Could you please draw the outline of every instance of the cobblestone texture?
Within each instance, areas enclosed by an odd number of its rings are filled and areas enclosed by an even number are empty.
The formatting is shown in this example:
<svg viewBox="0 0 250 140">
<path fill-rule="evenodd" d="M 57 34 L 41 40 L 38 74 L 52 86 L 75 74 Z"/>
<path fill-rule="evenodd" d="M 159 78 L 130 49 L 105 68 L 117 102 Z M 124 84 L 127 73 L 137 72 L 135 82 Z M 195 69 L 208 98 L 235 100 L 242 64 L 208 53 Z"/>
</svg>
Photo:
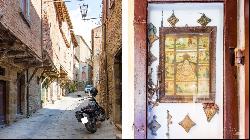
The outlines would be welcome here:
<svg viewBox="0 0 250 140">
<path fill-rule="evenodd" d="M 105 139 L 115 139 L 115 129 L 108 119 L 107 121 L 101 123 L 98 128 L 96 133 L 92 134 L 88 132 L 83 124 L 78 122 L 75 117 L 75 111 L 80 110 L 81 107 L 86 105 L 86 101 L 80 100 L 87 95 L 82 92 L 78 92 L 72 94 L 57 101 L 53 104 L 48 105 L 44 108 L 38 111 L 29 118 L 22 119 L 14 124 L 0 129 L 0 138 L 11 139 L 39 139 L 37 138 L 44 139 L 96 139 L 100 138 Z M 78 97 L 77 95 L 82 95 L 82 97 Z"/>
</svg>

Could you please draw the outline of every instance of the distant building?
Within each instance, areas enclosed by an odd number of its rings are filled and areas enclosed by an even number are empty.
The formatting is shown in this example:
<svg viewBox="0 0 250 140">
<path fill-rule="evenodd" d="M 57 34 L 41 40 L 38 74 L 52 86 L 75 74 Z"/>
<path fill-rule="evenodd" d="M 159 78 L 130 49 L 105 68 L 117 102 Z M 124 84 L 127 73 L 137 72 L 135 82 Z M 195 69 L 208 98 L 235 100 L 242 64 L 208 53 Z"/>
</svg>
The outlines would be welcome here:
<svg viewBox="0 0 250 140">
<path fill-rule="evenodd" d="M 69 92 L 69 85 L 73 83 L 74 77 L 74 48 L 79 47 L 77 42 L 76 37 L 73 31 L 73 27 L 71 22 L 67 8 L 65 3 L 61 3 L 45 2 L 43 5 L 43 49 L 44 47 L 43 53 L 45 57 L 50 65 L 50 67 L 47 67 L 43 73 L 42 77 L 43 85 L 42 93 L 41 97 L 44 104 L 48 103 L 53 102 Z"/>
<path fill-rule="evenodd" d="M 79 61 L 78 78 L 78 82 L 82 82 L 84 86 L 85 85 L 91 83 L 92 83 L 92 64 L 91 57 L 92 51 L 91 49 L 81 35 L 76 35 L 76 38 L 79 45 L 80 46 L 76 48 L 76 50 L 78 57 L 77 57 Z M 80 90 L 83 90 L 83 87 L 80 87 Z"/>
<path fill-rule="evenodd" d="M 94 87 L 96 87 L 99 92 L 100 90 L 100 74 L 101 72 L 100 67 L 101 63 L 102 47 L 102 26 L 98 26 L 100 27 L 97 27 L 93 29 L 92 30 L 91 34 L 92 42 L 92 46 L 93 54 L 92 52 L 93 68 L 93 83 Z"/>
</svg>

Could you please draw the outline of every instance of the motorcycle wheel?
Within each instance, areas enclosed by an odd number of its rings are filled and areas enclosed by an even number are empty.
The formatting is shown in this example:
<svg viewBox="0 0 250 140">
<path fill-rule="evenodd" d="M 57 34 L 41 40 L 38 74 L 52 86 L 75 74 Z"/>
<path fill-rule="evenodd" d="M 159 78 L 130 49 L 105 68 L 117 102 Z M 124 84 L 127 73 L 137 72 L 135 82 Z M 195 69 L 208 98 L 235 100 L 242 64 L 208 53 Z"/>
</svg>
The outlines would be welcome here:
<svg viewBox="0 0 250 140">
<path fill-rule="evenodd" d="M 85 123 L 85 126 L 87 130 L 91 133 L 95 133 L 97 130 L 96 123 L 94 122 L 95 123 L 87 122 L 89 123 Z"/>
</svg>

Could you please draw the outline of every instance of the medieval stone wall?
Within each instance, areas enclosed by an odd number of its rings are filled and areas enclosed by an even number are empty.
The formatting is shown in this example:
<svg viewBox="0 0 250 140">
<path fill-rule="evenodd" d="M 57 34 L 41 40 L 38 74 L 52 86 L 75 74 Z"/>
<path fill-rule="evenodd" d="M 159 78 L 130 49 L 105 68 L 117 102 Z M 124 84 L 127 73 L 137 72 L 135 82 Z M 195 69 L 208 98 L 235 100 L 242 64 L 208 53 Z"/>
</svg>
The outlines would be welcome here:
<svg viewBox="0 0 250 140">
<path fill-rule="evenodd" d="M 34 51 L 37 56 L 41 58 L 41 1 L 35 0 L 29 0 L 31 1 L 30 6 L 30 20 L 28 20 L 22 17 L 20 5 L 20 0 L 0 0 L 0 9 L 2 16 L 0 19 L 0 22 L 11 32 L 26 45 L 32 50 Z"/>
<path fill-rule="evenodd" d="M 102 52 L 102 26 L 100 26 L 94 29 L 92 29 L 92 49 L 93 57 L 92 55 L 93 63 L 93 85 L 98 89 L 96 90 L 100 91 L 100 86 L 99 82 L 100 78 L 100 59 L 101 61 L 100 57 L 102 56 L 100 56 Z M 99 100 L 99 96 L 97 96 L 97 100 Z"/>
<path fill-rule="evenodd" d="M 0 61 L 0 66 L 5 69 L 5 76 L 0 76 L 0 80 L 6 81 L 6 123 L 9 124 L 13 123 L 16 120 L 22 118 L 27 116 L 25 115 L 30 115 L 34 112 L 41 108 L 40 101 L 41 103 L 41 98 L 39 94 L 39 90 L 40 90 L 38 82 L 37 84 L 37 79 L 41 74 L 42 69 L 41 67 L 31 80 L 29 86 L 27 83 L 27 79 L 29 79 L 34 72 L 34 68 L 28 68 L 29 73 L 27 73 L 26 66 L 21 64 L 19 65 L 13 64 L 15 63 L 7 58 Z M 19 0 L 0 0 L 0 24 L 4 26 L 12 35 L 19 40 L 22 45 L 28 47 L 33 55 L 41 59 L 41 1 L 33 0 L 30 1 L 30 18 L 25 17 L 21 12 L 21 4 Z M 23 77 L 23 81 L 21 81 L 22 88 L 21 99 L 21 113 L 17 115 L 18 85 L 18 74 L 22 73 Z M 7 43 L 6 41 L 2 43 Z"/>
<path fill-rule="evenodd" d="M 104 105 L 103 106 L 105 107 L 109 117 L 114 118 L 114 113 L 113 109 L 115 104 L 115 99 L 114 101 L 115 95 L 115 89 L 114 84 L 115 86 L 114 67 L 114 63 L 115 55 L 121 50 L 122 42 L 122 0 L 115 0 L 113 5 L 111 7 L 107 8 L 106 9 L 107 4 L 104 4 L 104 17 L 107 17 L 104 21 L 106 25 L 106 32 L 104 33 L 103 34 L 105 45 L 104 49 L 105 53 L 106 54 L 102 55 L 103 57 L 107 56 L 107 63 L 106 63 L 104 58 L 102 62 L 101 63 L 102 71 L 100 85 L 100 91 L 102 95 L 103 93 L 102 101 Z M 106 3 L 106 0 L 104 0 L 104 3 Z M 110 11 L 105 11 L 108 9 Z M 107 75 L 108 77 L 105 76 Z"/>
</svg>

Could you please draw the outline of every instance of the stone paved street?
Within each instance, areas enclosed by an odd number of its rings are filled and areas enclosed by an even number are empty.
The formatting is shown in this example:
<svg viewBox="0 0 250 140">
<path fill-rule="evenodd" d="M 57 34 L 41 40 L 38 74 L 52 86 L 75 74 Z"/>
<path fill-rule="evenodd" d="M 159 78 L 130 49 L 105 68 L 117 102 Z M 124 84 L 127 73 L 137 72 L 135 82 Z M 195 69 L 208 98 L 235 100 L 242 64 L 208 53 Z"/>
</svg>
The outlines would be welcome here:
<svg viewBox="0 0 250 140">
<path fill-rule="evenodd" d="M 0 139 L 10 139 L 14 138 L 19 139 L 74 139 L 99 139 L 97 138 L 106 139 L 115 139 L 115 130 L 113 126 L 109 120 L 102 122 L 96 133 L 92 134 L 88 132 L 83 124 L 78 122 L 75 117 L 75 111 L 80 109 L 80 107 L 86 105 L 86 101 L 80 99 L 87 95 L 82 92 L 76 92 L 78 93 L 73 93 L 66 97 L 64 97 L 60 100 L 56 101 L 55 104 L 51 104 L 42 109 L 38 111 L 29 118 L 22 119 L 11 125 L 0 129 Z M 78 97 L 77 95 L 81 95 L 83 97 Z"/>
</svg>

